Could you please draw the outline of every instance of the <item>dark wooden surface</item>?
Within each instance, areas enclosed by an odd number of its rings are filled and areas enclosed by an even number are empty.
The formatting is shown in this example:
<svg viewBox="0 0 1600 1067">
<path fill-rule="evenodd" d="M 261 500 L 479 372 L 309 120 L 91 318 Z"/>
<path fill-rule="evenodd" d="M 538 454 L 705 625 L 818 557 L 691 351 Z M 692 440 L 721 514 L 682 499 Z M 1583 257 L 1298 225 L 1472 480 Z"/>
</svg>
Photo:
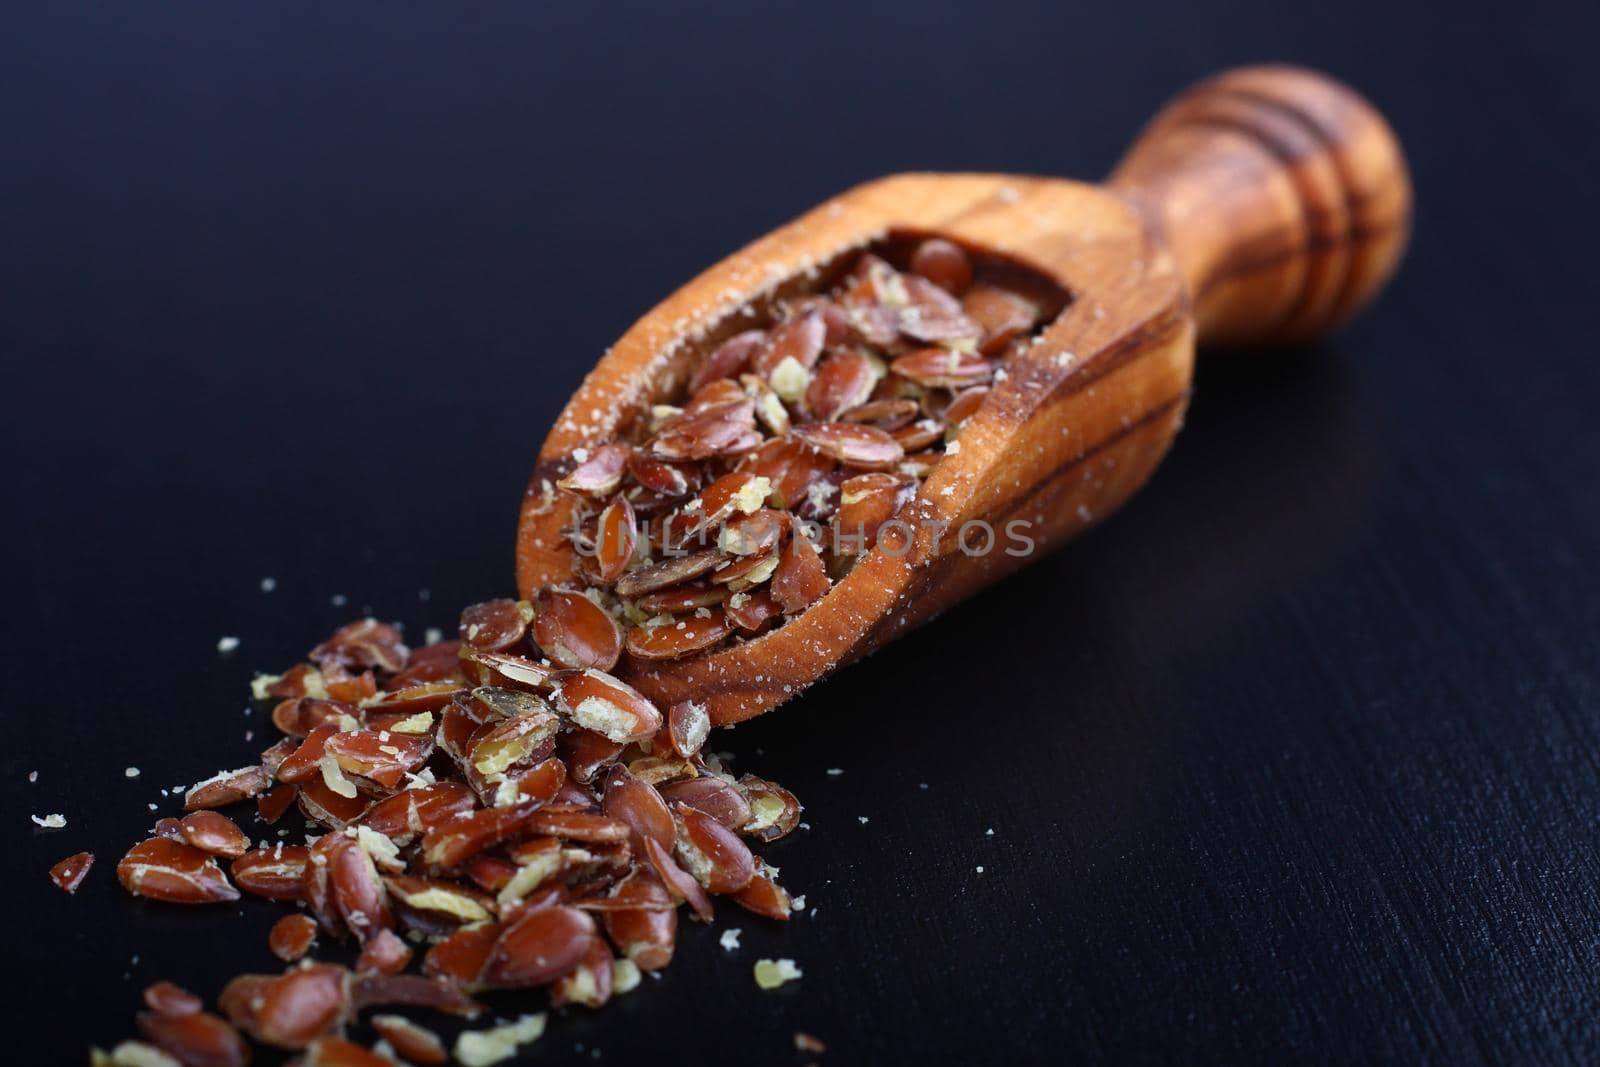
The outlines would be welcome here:
<svg viewBox="0 0 1600 1067">
<path fill-rule="evenodd" d="M 451 623 L 456 604 L 509 589 L 515 505 L 543 430 L 592 358 L 637 315 L 706 263 L 853 181 L 911 167 L 1102 175 L 1141 121 L 1175 88 L 1226 64 L 1279 58 L 1325 67 L 1369 94 L 1400 131 L 1417 178 L 1418 225 L 1411 257 L 1383 302 L 1334 340 L 1307 351 L 1203 361 L 1189 427 L 1149 489 L 1090 537 L 769 717 L 716 742 L 801 794 L 811 827 L 770 852 L 816 912 L 778 930 L 732 910 L 687 934 L 667 976 L 600 1013 L 558 1017 L 530 1062 L 798 1063 L 796 1028 L 829 1042 L 822 1063 L 1115 1061 L 1577 1063 L 1600 1060 L 1600 588 L 1600 372 L 1592 336 L 1596 93 L 1593 13 L 1572 5 L 1277 4 L 1216 5 L 637 5 L 372 6 L 60 5 L 12 13 L 0 38 L 0 430 L 5 438 L 3 831 L 12 1062 L 81 1062 L 81 1047 L 128 1034 L 140 986 L 164 976 L 211 994 L 237 969 L 268 969 L 269 904 L 194 913 L 127 900 L 110 871 L 169 787 L 248 760 L 266 732 L 243 698 L 252 669 L 280 666 L 363 606 L 417 629 Z M 101 862 L 72 900 L 48 885 L 45 867 L 84 847 Z M 749 972 L 757 956 L 795 957 L 806 977 L 780 993 L 758 993 Z M 36 833 L 27 815 L 60 811 L 66 830 Z M 728 924 L 745 930 L 736 955 L 715 943 Z"/>
</svg>

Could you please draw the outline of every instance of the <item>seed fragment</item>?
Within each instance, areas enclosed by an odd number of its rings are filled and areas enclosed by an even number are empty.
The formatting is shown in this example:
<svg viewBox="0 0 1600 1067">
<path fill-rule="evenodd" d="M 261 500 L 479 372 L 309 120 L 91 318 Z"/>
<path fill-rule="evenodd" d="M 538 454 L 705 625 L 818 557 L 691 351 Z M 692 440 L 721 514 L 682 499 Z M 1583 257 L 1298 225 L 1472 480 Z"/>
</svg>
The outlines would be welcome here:
<svg viewBox="0 0 1600 1067">
<path fill-rule="evenodd" d="M 833 542 L 836 550 L 850 554 L 864 553 L 876 544 L 882 527 L 893 518 L 910 498 L 914 482 L 904 475 L 885 473 L 867 473 L 848 478 L 841 486 L 839 508 L 834 520 L 835 537 Z"/>
<path fill-rule="evenodd" d="M 216 808 L 255 797 L 266 790 L 271 784 L 270 777 L 262 766 L 253 766 L 220 773 L 189 788 L 185 795 L 185 811 Z"/>
<path fill-rule="evenodd" d="M 556 482 L 560 488 L 598 498 L 602 498 L 616 491 L 631 455 L 631 449 L 621 444 L 607 444 L 595 449 L 566 476 Z"/>
<path fill-rule="evenodd" d="M 675 499 L 686 495 L 698 488 L 703 481 L 699 466 L 691 463 L 672 463 L 656 459 L 643 453 L 634 453 L 628 464 L 628 474 L 639 486 L 663 499 Z"/>
<path fill-rule="evenodd" d="M 657 875 L 672 894 L 688 903 L 698 919 L 703 922 L 709 922 L 714 914 L 709 900 L 697 879 L 678 865 L 667 848 L 653 838 L 646 837 L 643 841 L 645 854 Z"/>
<path fill-rule="evenodd" d="M 623 899 L 638 906 L 610 909 L 601 913 L 603 925 L 608 936 L 628 960 L 644 971 L 660 970 L 670 963 L 674 950 L 677 921 L 676 904 L 664 884 L 649 869 L 637 868 L 612 890 L 612 900 Z"/>
<path fill-rule="evenodd" d="M 594 556 L 600 579 L 607 584 L 615 583 L 633 559 L 639 538 L 637 520 L 631 504 L 626 497 L 618 496 L 601 512 L 598 520 Z"/>
<path fill-rule="evenodd" d="M 214 811 L 207 810 L 190 813 L 180 820 L 181 831 L 187 843 L 208 853 L 229 858 L 237 858 L 245 853 L 249 845 L 249 839 L 232 820 Z"/>
<path fill-rule="evenodd" d="M 640 967 L 630 959 L 624 957 L 612 960 L 612 990 L 615 995 L 623 995 L 637 988 L 642 979 L 642 972 Z"/>
<path fill-rule="evenodd" d="M 373 1028 L 394 1047 L 395 1051 L 405 1060 L 411 1063 L 431 1067 L 449 1062 L 448 1055 L 441 1041 L 435 1033 L 402 1016 L 389 1014 L 376 1014 L 369 1021 Z"/>
<path fill-rule="evenodd" d="M 553 686 L 556 672 L 553 668 L 519 656 L 484 652 L 463 647 L 460 659 L 462 668 L 468 679 L 477 685 L 503 687 L 525 690 L 531 692 L 548 692 Z"/>
<path fill-rule="evenodd" d="M 365 718 L 370 726 L 381 716 L 393 716 L 393 724 L 385 727 L 391 731 L 416 734 L 426 733 L 432 721 L 431 713 L 440 710 L 461 687 L 462 679 L 454 678 L 446 681 L 422 683 L 390 690 L 365 703 Z"/>
<path fill-rule="evenodd" d="M 728 598 L 724 613 L 729 622 L 742 632 L 751 634 L 760 633 L 771 621 L 782 618 L 783 611 L 768 589 L 754 589 L 734 593 Z"/>
<path fill-rule="evenodd" d="M 756 374 L 770 378 L 784 363 L 791 363 L 803 371 L 808 370 L 816 364 L 826 341 L 828 326 L 820 307 L 814 306 L 802 309 L 773 328 L 752 358 L 752 369 Z"/>
<path fill-rule="evenodd" d="M 505 598 L 500 598 L 472 605 L 463 610 L 460 617 L 458 629 L 462 644 L 482 651 L 505 652 L 515 647 L 525 635 L 533 612 L 526 603 Z"/>
<path fill-rule="evenodd" d="M 718 894 L 734 894 L 746 887 L 754 873 L 754 860 L 749 850 L 738 837 L 711 816 L 693 807 L 683 806 L 674 813 L 677 823 L 675 841 L 677 858 L 707 891 Z"/>
<path fill-rule="evenodd" d="M 269 947 L 273 954 L 285 962 L 295 962 L 307 954 L 314 944 L 317 931 L 317 923 L 306 915 L 297 913 L 285 916 L 276 922 L 269 934 Z"/>
<path fill-rule="evenodd" d="M 846 411 L 839 416 L 841 420 L 873 425 L 888 432 L 898 429 L 913 420 L 920 409 L 916 400 L 908 398 L 892 398 L 872 401 Z"/>
<path fill-rule="evenodd" d="M 692 701 L 682 701 L 669 708 L 668 719 L 669 742 L 676 753 L 685 759 L 690 759 L 698 753 L 708 737 L 711 723 L 706 705 Z"/>
<path fill-rule="evenodd" d="M 820 1055 L 826 1052 L 827 1045 L 819 1039 L 805 1032 L 797 1031 L 794 1035 L 794 1043 L 796 1050 L 816 1055 Z"/>
<path fill-rule="evenodd" d="M 303 1055 L 293 1060 L 293 1067 L 395 1067 L 395 1062 L 390 1057 L 342 1038 L 333 1036 L 323 1036 L 315 1039 L 307 1047 Z"/>
<path fill-rule="evenodd" d="M 751 808 L 751 818 L 742 829 L 743 833 L 764 842 L 777 840 L 791 832 L 798 823 L 802 808 L 794 794 L 772 782 L 746 773 L 738 779 L 737 788 L 743 793 Z"/>
<path fill-rule="evenodd" d="M 309 737 L 318 727 L 331 724 L 336 728 L 348 718 L 354 720 L 359 710 L 356 706 L 324 697 L 287 697 L 272 710 L 272 723 L 281 731 L 294 737 Z M 268 770 L 276 771 L 276 766 Z"/>
<path fill-rule="evenodd" d="M 427 863 L 441 869 L 455 867 L 478 853 L 507 839 L 519 832 L 538 806 L 536 801 L 523 801 L 508 806 L 488 808 L 456 815 L 439 825 L 426 831 L 422 844 L 422 854 Z"/>
<path fill-rule="evenodd" d="M 754 913 L 776 921 L 785 922 L 789 920 L 793 902 L 790 896 L 777 882 L 772 869 L 757 861 L 755 870 L 746 886 L 733 895 L 733 900 L 742 907 Z"/>
<path fill-rule="evenodd" d="M 147 987 L 143 992 L 143 1000 L 148 1007 L 158 1015 L 171 1018 L 176 1018 L 197 1013 L 204 1009 L 203 1001 L 196 995 L 170 982 L 159 981 Z"/>
<path fill-rule="evenodd" d="M 328 964 L 304 964 L 279 976 L 243 974 L 230 982 L 219 997 L 219 1004 L 232 1023 L 259 1041 L 278 1048 L 294 1050 L 304 1048 L 315 1039 L 341 1025 L 349 1010 L 348 974 L 342 968 Z"/>
<path fill-rule="evenodd" d="M 956 351 L 938 347 L 921 349 L 895 359 L 890 367 L 893 372 L 922 386 L 958 390 L 986 383 L 993 378 L 995 366 L 976 352 Z"/>
<path fill-rule="evenodd" d="M 257 797 L 258 813 L 261 819 L 269 825 L 275 824 L 297 799 L 298 791 L 296 787 L 290 784 L 284 783 L 273 787 Z"/>
<path fill-rule="evenodd" d="M 412 958 L 412 949 L 391 930 L 383 929 L 365 943 L 354 968 L 359 972 L 373 972 L 392 975 L 403 971 Z"/>
<path fill-rule="evenodd" d="M 591 599 L 579 593 L 557 590 L 545 590 L 538 595 L 534 637 L 539 646 L 550 659 L 561 666 L 574 669 L 590 668 L 607 671 L 614 667 L 621 653 L 622 636 L 614 618 Z"/>
<path fill-rule="evenodd" d="M 472 770 L 488 779 L 505 774 L 508 770 L 549 750 L 561 723 L 554 714 L 541 710 L 532 711 L 487 724 L 473 735 L 469 742 L 468 759 Z"/>
<path fill-rule="evenodd" d="M 617 581 L 615 589 L 618 596 L 630 598 L 683 584 L 710 572 L 721 560 L 721 554 L 715 550 L 707 550 L 687 555 L 671 556 L 656 563 L 632 570 Z"/>
<path fill-rule="evenodd" d="M 50 877 L 57 887 L 70 894 L 75 894 L 78 888 L 94 863 L 94 854 L 90 852 L 80 852 L 62 860 L 50 868 Z"/>
<path fill-rule="evenodd" d="M 731 831 L 742 831 L 752 818 L 752 808 L 744 793 L 722 778 L 710 775 L 667 784 L 661 788 L 662 797 L 671 804 L 693 807 L 709 815 Z"/>
<path fill-rule="evenodd" d="M 609 945 L 598 933 L 590 936 L 588 944 L 577 965 L 551 985 L 551 1005 L 558 1008 L 571 1004 L 579 1004 L 589 1008 L 600 1008 L 609 1000 L 612 993 L 613 959 Z"/>
<path fill-rule="evenodd" d="M 503 988 L 515 988 L 545 985 L 561 977 L 577 966 L 595 932 L 594 922 L 586 912 L 571 907 L 555 906 L 531 911 L 505 929 L 490 952 L 484 971 L 484 978 L 491 985 Z"/>
<path fill-rule="evenodd" d="M 688 390 L 691 396 L 716 380 L 736 377 L 747 365 L 752 355 L 765 339 L 765 331 L 757 329 L 735 334 L 712 351 L 698 368 L 688 384 Z"/>
<path fill-rule="evenodd" d="M 668 461 L 707 460 L 720 455 L 740 453 L 759 443 L 760 436 L 755 427 L 755 402 L 741 394 L 738 399 L 711 405 L 695 412 L 686 412 L 663 427 L 647 445 L 652 458 Z"/>
<path fill-rule="evenodd" d="M 841 414 L 868 402 L 878 381 L 877 368 L 871 359 L 859 351 L 846 351 L 828 355 L 819 365 L 805 392 L 803 404 L 813 418 L 825 422 L 838 418 Z M 773 433 L 786 432 L 775 427 Z"/>
<path fill-rule="evenodd" d="M 302 814 L 310 821 L 331 830 L 342 830 L 364 814 L 368 807 L 367 801 L 360 795 L 346 796 L 333 790 L 321 777 L 301 784 L 297 798 L 297 805 Z"/>
<path fill-rule="evenodd" d="M 561 707 L 579 727 L 599 733 L 614 742 L 633 742 L 643 740 L 654 734 L 661 725 L 661 713 L 650 701 L 618 679 L 601 671 L 587 669 L 567 676 L 558 684 L 557 697 Z"/>
<path fill-rule="evenodd" d="M 790 981 L 797 980 L 802 977 L 802 972 L 792 959 L 781 958 L 776 960 L 763 958 L 757 961 L 753 968 L 756 984 L 765 991 L 778 988 Z"/>
<path fill-rule="evenodd" d="M 644 837 L 653 838 L 664 846 L 671 846 L 676 834 L 672 812 L 653 785 L 635 776 L 626 767 L 614 766 L 606 774 L 602 811 L 606 817 L 619 821 L 628 827 L 628 840 L 635 851 L 642 852 Z"/>
<path fill-rule="evenodd" d="M 391 902 L 411 926 L 431 934 L 443 933 L 465 925 L 486 922 L 493 918 L 493 903 L 486 895 L 452 881 L 427 879 L 404 875 L 386 877 L 385 883 Z"/>
<path fill-rule="evenodd" d="M 941 238 L 930 238 L 920 243 L 911 256 L 910 269 L 950 293 L 958 295 L 971 283 L 973 274 L 971 262 L 965 252 L 957 245 Z"/>
<path fill-rule="evenodd" d="M 324 675 L 352 670 L 378 669 L 396 673 L 404 667 L 410 654 L 397 628 L 366 618 L 343 626 L 307 655 L 316 664 Z"/>
<path fill-rule="evenodd" d="M 814 544 L 806 536 L 795 536 L 782 552 L 771 580 L 771 595 L 786 615 L 799 613 L 825 595 L 831 586 L 823 559 Z"/>
<path fill-rule="evenodd" d="M 177 1059 L 153 1045 L 138 1041 L 121 1041 L 108 1055 L 98 1048 L 91 1049 L 91 1067 L 185 1067 Z"/>
<path fill-rule="evenodd" d="M 616 761 L 623 751 L 624 744 L 592 730 L 575 727 L 561 734 L 558 740 L 558 748 L 569 770 L 572 781 L 586 785 L 593 780 L 600 770 Z M 586 800 L 590 799 L 587 794 L 580 792 L 579 796 Z"/>
<path fill-rule="evenodd" d="M 870 425 L 838 422 L 806 425 L 797 427 L 792 431 L 795 438 L 843 464 L 860 469 L 890 469 L 904 457 L 903 448 L 889 434 Z"/>
<path fill-rule="evenodd" d="M 698 580 L 644 595 L 636 599 L 634 604 L 637 609 L 653 617 L 665 614 L 675 615 L 695 612 L 699 608 L 709 608 L 722 604 L 726 595 L 725 591 L 703 580 Z"/>
<path fill-rule="evenodd" d="M 272 899 L 292 901 L 302 899 L 306 868 L 309 861 L 309 849 L 304 846 L 280 844 L 271 848 L 261 848 L 247 853 L 234 861 L 231 872 L 240 889 L 255 895 Z"/>
<path fill-rule="evenodd" d="M 175 1016 L 147 1013 L 139 1015 L 136 1022 L 143 1037 L 184 1064 L 211 1067 L 243 1067 L 250 1062 L 250 1052 L 241 1035 L 224 1019 L 204 1012 Z"/>
<path fill-rule="evenodd" d="M 962 311 L 982 327 L 985 335 L 979 349 L 986 354 L 997 353 L 1032 329 L 1039 316 L 1039 308 L 1026 298 L 992 285 L 979 283 L 971 288 L 962 299 Z"/>
<path fill-rule="evenodd" d="M 544 1033 L 545 1017 L 542 1013 L 523 1016 L 516 1022 L 486 1030 L 462 1032 L 458 1038 L 454 1048 L 454 1055 L 462 1067 L 488 1067 L 516 1056 L 519 1046 L 536 1041 Z"/>
<path fill-rule="evenodd" d="M 664 623 L 653 627 L 634 627 L 628 634 L 626 648 L 630 655 L 647 660 L 667 660 L 680 658 L 697 653 L 718 644 L 729 632 L 729 625 L 721 612 L 704 618 L 693 617 Z"/>
<path fill-rule="evenodd" d="M 129 893 L 155 900 L 191 905 L 225 902 L 238 899 L 239 893 L 228 881 L 213 856 L 197 848 L 162 837 L 153 837 L 133 847 L 118 863 L 117 870 L 119 881 Z"/>
</svg>

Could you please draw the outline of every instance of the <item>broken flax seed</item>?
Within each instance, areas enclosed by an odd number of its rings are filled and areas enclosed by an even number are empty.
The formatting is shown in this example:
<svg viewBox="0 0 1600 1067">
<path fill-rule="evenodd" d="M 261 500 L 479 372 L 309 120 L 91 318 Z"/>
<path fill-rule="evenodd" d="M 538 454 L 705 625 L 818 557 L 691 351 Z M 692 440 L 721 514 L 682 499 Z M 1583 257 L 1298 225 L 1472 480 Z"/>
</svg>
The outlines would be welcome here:
<svg viewBox="0 0 1600 1067">
<path fill-rule="evenodd" d="M 554 487 L 578 502 L 568 537 L 577 550 L 571 581 L 527 600 L 495 599 L 466 607 L 454 640 L 430 630 L 424 647 L 409 648 L 398 628 L 367 617 L 340 628 L 293 668 L 251 682 L 283 736 L 251 764 L 184 788 L 185 820 L 163 819 L 116 866 L 125 888 L 151 900 L 199 904 L 236 900 L 240 891 L 305 907 L 274 927 L 272 949 L 292 965 L 282 973 L 239 975 L 218 998 L 219 1014 L 142 1015 L 146 1045 L 127 1042 L 99 1063 L 190 1061 L 199 1043 L 225 1052 L 205 1062 L 245 1062 L 246 1037 L 326 1063 L 374 1056 L 336 1034 L 369 1007 L 421 1007 L 475 1017 L 478 992 L 547 986 L 552 1005 L 600 1006 L 672 960 L 681 905 L 708 922 L 714 895 L 778 922 L 798 908 L 748 842 L 771 844 L 799 824 L 800 804 L 789 791 L 702 752 L 711 725 L 703 703 L 688 700 L 663 710 L 611 673 L 622 659 L 669 660 L 752 639 L 806 610 L 867 555 L 986 397 L 1003 364 L 1060 305 L 998 284 L 991 265 L 942 240 L 886 244 L 862 256 L 826 288 L 781 304 L 705 356 L 682 395 L 652 406 L 612 442 L 574 450 Z M 461 1034 L 454 1055 L 469 1067 L 503 1062 L 544 1031 L 544 1015 Z M 235 823 L 209 809 L 254 801 L 263 822 L 302 818 L 309 834 L 252 849 Z M 388 1048 L 439 1063 L 443 1048 L 431 1033 L 392 1014 L 373 1020 Z M 354 970 L 303 958 L 318 938 L 353 941 L 361 950 Z M 772 990 L 802 976 L 793 959 L 756 961 L 756 984 Z M 89 868 L 86 855 L 57 866 L 70 891 Z M 739 948 L 739 927 L 720 935 L 725 951 Z M 217 642 L 223 655 L 240 647 L 231 635 Z M 421 973 L 405 973 L 418 946 Z"/>
</svg>

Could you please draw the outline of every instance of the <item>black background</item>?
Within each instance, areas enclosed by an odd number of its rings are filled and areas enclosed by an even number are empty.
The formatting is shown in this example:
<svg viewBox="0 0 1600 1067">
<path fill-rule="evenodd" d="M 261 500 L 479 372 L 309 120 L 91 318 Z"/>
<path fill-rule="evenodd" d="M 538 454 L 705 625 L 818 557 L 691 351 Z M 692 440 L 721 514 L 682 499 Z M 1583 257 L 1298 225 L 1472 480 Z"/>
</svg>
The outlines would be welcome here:
<svg viewBox="0 0 1600 1067">
<path fill-rule="evenodd" d="M 0 28 L 0 336 L 5 447 L 3 831 L 9 1042 L 31 1062 L 80 1062 L 83 1045 L 129 1035 L 140 987 L 164 976 L 212 995 L 234 971 L 276 969 L 264 943 L 274 905 L 188 911 L 125 898 L 111 872 L 169 786 L 247 762 L 268 734 L 244 698 L 251 671 L 285 666 L 335 624 L 365 608 L 411 627 L 451 626 L 459 604 L 509 590 L 515 510 L 539 440 L 583 371 L 637 315 L 707 264 L 845 186 L 896 169 L 982 169 L 1098 177 L 1163 98 L 1213 69 L 1268 58 L 1310 63 L 1349 79 L 1391 117 L 1414 167 L 1419 219 L 1404 272 L 1372 312 L 1314 350 L 1203 360 L 1188 428 L 1153 483 L 1115 519 L 1030 571 L 717 745 L 801 795 L 810 827 L 768 853 L 817 912 L 778 930 L 733 909 L 685 932 L 667 975 L 602 1011 L 556 1017 L 532 1061 L 796 1063 L 795 1029 L 828 1041 L 824 1063 L 1124 1060 L 1574 1062 L 1600 1060 L 1600 638 L 1599 361 L 1591 312 L 1599 117 L 1592 5 L 934 3 L 911 4 L 31 5 Z M 100 862 L 75 899 L 50 887 L 44 868 L 84 847 Z M 749 969 L 758 956 L 795 957 L 806 977 L 777 994 L 757 991 Z M 68 828 L 37 833 L 27 815 L 60 811 Z M 531 994 L 494 1001 L 503 1014 L 543 1003 Z M 716 945 L 726 925 L 745 930 L 737 954 Z"/>
</svg>

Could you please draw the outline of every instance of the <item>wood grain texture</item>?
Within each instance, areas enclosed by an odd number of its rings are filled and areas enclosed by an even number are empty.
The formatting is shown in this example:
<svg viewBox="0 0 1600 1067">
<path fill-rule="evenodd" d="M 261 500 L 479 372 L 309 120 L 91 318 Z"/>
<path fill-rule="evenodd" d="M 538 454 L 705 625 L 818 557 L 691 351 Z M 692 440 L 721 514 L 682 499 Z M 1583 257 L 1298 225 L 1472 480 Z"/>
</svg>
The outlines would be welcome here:
<svg viewBox="0 0 1600 1067">
<path fill-rule="evenodd" d="M 1384 119 L 1351 89 L 1315 72 L 1284 66 L 1262 66 L 1231 71 L 1207 80 L 1179 97 L 1152 121 L 1112 175 L 1110 185 L 1134 201 L 1155 224 L 1179 261 L 1191 291 L 1202 344 L 1301 344 L 1335 329 L 1378 293 L 1396 268 L 1409 234 L 1411 203 L 1410 177 L 1398 143 Z"/>
<path fill-rule="evenodd" d="M 1230 72 L 1185 94 L 1153 121 L 1106 189 L 1061 180 L 987 175 L 899 174 L 848 191 L 710 268 L 639 320 L 587 376 L 546 439 L 523 504 L 517 537 L 518 584 L 523 594 L 572 579 L 573 551 L 564 538 L 577 497 L 554 489 L 578 450 L 611 440 L 652 404 L 670 400 L 709 348 L 746 324 L 740 309 L 766 309 L 854 250 L 897 233 L 931 233 L 1020 262 L 1074 295 L 1072 301 L 998 384 L 962 433 L 961 453 L 942 459 L 900 517 L 918 533 L 908 552 L 873 552 L 815 606 L 774 631 L 698 656 L 667 662 L 625 658 L 617 673 L 657 702 L 702 701 L 717 724 L 735 723 L 782 704 L 822 678 L 1038 558 L 1121 506 L 1149 478 L 1181 425 L 1193 367 L 1196 315 L 1203 338 L 1219 341 L 1304 339 L 1335 327 L 1388 279 L 1404 244 L 1410 191 L 1398 148 L 1382 119 L 1348 89 L 1329 78 L 1292 68 L 1263 67 Z M 979 521 L 998 532 L 1020 520 L 1034 544 L 1026 554 L 966 553 L 952 532 Z"/>
</svg>

